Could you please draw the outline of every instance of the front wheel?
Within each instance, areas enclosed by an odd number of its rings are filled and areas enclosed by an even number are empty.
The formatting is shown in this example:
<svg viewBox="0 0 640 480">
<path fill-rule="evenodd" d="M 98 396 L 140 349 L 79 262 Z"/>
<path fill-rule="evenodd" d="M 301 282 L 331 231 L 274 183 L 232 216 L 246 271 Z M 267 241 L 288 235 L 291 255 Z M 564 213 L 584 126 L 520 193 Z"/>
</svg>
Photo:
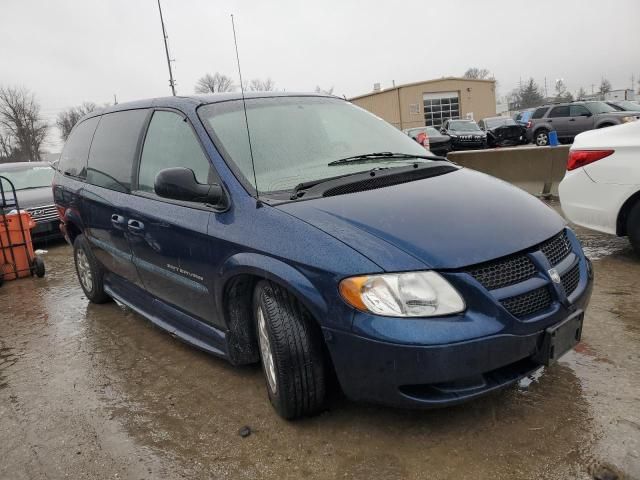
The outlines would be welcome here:
<svg viewBox="0 0 640 480">
<path fill-rule="evenodd" d="M 270 400 L 277 412 L 285 419 L 292 419 L 317 413 L 323 407 L 325 395 L 325 373 L 321 339 L 310 316 L 298 301 L 287 291 L 278 285 L 268 281 L 262 281 L 257 284 L 254 294 L 254 308 L 257 334 L 263 368 Z"/>
<path fill-rule="evenodd" d="M 104 272 L 103 268 L 94 257 L 91 251 L 87 240 L 84 235 L 80 234 L 76 238 L 73 244 L 74 250 L 74 259 L 78 278 L 82 289 L 88 299 L 93 303 L 99 304 L 109 301 L 110 297 L 104 292 L 103 281 Z"/>
<path fill-rule="evenodd" d="M 543 129 L 536 131 L 534 138 L 535 138 L 535 142 L 537 146 L 547 146 L 549 143 L 548 131 L 544 129 Z"/>
<path fill-rule="evenodd" d="M 635 205 L 631 210 L 627 218 L 627 234 L 629 238 L 631 244 L 635 251 L 638 256 L 640 256 L 640 201 L 637 201 Z"/>
</svg>

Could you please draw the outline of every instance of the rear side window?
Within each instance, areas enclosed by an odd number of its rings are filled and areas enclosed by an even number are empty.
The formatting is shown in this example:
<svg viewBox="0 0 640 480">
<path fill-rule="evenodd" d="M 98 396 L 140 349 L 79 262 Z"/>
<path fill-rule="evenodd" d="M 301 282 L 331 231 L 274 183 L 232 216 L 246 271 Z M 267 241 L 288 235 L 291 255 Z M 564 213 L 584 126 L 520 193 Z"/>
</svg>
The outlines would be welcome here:
<svg viewBox="0 0 640 480">
<path fill-rule="evenodd" d="M 589 115 L 590 113 L 587 109 L 587 108 L 582 105 L 571 105 L 569 108 L 570 116 L 573 117 L 584 115 Z"/>
<path fill-rule="evenodd" d="M 538 119 L 543 118 L 548 108 L 549 107 L 543 107 L 536 109 L 531 118 L 534 119 Z"/>
<path fill-rule="evenodd" d="M 563 117 L 568 117 L 569 115 L 569 107 L 567 106 L 557 106 L 552 109 L 549 114 L 548 117 L 552 118 Z"/>
<path fill-rule="evenodd" d="M 87 174 L 87 183 L 118 191 L 126 192 L 130 190 L 133 165 L 141 132 L 149 110 L 131 110 L 129 111 L 116 112 L 103 115 L 95 133 L 89 156 Z"/>
<path fill-rule="evenodd" d="M 86 179 L 87 160 L 92 139 L 97 125 L 99 121 L 99 117 L 92 117 L 75 126 L 67 140 L 60 158 L 58 169 L 64 174 L 74 177 Z"/>
<path fill-rule="evenodd" d="M 173 167 L 183 167 L 191 169 L 194 173 L 197 181 L 204 184 L 209 183 L 210 164 L 200 145 L 196 136 L 186 119 L 175 113 L 167 111 L 156 111 L 153 115 L 147 131 L 141 159 L 138 180 L 138 188 L 143 191 L 154 192 L 155 177 L 160 170 Z"/>
</svg>

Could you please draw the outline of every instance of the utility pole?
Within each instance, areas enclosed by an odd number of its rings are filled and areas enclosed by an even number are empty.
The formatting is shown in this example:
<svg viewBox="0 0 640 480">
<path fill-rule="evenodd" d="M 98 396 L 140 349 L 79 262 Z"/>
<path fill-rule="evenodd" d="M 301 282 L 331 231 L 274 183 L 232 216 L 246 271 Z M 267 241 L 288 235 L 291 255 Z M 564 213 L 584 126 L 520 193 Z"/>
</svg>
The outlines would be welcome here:
<svg viewBox="0 0 640 480">
<path fill-rule="evenodd" d="M 166 33 L 161 7 L 160 0 L 158 0 L 158 6 L 159 10 L 162 29 L 163 37 L 168 68 L 170 77 L 169 82 L 173 96 L 176 96 L 175 86 L 175 82 L 173 76 L 171 64 L 171 60 L 169 54 L 167 41 L 168 37 Z"/>
</svg>

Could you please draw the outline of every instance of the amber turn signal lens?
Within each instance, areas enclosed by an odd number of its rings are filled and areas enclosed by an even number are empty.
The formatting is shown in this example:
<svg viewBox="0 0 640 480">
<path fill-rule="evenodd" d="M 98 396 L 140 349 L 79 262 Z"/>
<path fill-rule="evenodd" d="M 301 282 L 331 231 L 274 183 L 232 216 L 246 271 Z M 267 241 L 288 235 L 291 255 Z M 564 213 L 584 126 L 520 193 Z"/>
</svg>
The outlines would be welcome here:
<svg viewBox="0 0 640 480">
<path fill-rule="evenodd" d="M 339 291 L 344 300 L 353 307 L 359 310 L 368 311 L 368 309 L 363 302 L 361 294 L 362 288 L 367 281 L 369 277 L 365 276 L 361 277 L 354 277 L 348 278 L 340 282 L 339 287 Z"/>
</svg>

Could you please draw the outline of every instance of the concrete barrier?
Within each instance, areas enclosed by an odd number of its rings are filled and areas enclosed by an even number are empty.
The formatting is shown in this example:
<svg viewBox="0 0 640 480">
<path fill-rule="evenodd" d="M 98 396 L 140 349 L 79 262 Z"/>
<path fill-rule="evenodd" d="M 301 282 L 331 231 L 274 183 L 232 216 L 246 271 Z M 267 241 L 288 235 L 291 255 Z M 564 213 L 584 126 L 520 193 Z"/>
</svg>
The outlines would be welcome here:
<svg viewBox="0 0 640 480">
<path fill-rule="evenodd" d="M 534 195 L 543 196 L 558 196 L 558 185 L 565 175 L 569 146 L 562 145 L 555 147 L 536 147 L 538 146 L 450 152 L 448 158 L 458 164 L 497 177 L 515 185 Z"/>
</svg>

